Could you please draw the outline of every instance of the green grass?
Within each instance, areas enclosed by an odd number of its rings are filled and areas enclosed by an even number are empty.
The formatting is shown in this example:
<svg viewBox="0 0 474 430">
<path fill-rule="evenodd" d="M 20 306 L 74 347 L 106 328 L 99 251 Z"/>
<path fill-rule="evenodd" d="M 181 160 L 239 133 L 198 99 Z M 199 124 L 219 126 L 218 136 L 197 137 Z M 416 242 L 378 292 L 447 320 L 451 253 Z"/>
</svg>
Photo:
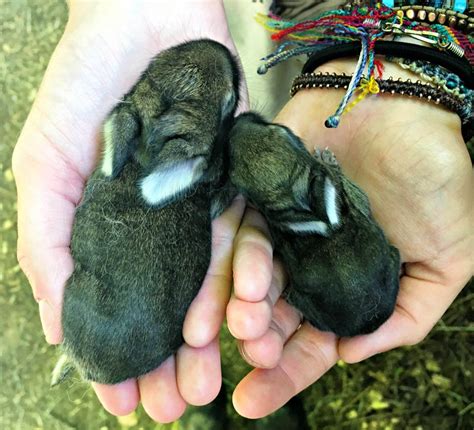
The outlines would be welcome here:
<svg viewBox="0 0 474 430">
<path fill-rule="evenodd" d="M 5 429 L 116 429 L 120 428 L 143 429 L 172 428 L 155 424 L 140 410 L 135 414 L 120 420 L 107 414 L 100 406 L 91 389 L 75 377 L 68 385 L 49 389 L 49 377 L 57 356 L 55 349 L 45 343 L 31 291 L 16 262 L 16 198 L 11 166 L 11 153 L 32 103 L 50 56 L 63 30 L 67 16 L 66 4 L 57 0 L 32 1 L 13 0 L 0 3 L 0 70 L 1 76 L 0 135 L 0 307 L 2 340 L 0 344 L 1 381 L 0 400 L 1 405 L 0 426 Z M 470 285 L 456 300 L 442 320 L 423 343 L 415 347 L 403 348 L 375 357 L 357 365 L 340 364 L 327 373 L 318 383 L 307 389 L 291 407 L 297 409 L 281 411 L 275 420 L 255 422 L 238 418 L 228 403 L 228 429 L 277 429 L 275 422 L 291 430 L 292 412 L 305 410 L 309 429 L 427 429 L 431 430 L 472 429 L 474 424 L 473 352 L 474 336 L 474 294 Z M 248 369 L 240 359 L 228 336 L 224 336 L 223 370 L 228 391 Z"/>
</svg>

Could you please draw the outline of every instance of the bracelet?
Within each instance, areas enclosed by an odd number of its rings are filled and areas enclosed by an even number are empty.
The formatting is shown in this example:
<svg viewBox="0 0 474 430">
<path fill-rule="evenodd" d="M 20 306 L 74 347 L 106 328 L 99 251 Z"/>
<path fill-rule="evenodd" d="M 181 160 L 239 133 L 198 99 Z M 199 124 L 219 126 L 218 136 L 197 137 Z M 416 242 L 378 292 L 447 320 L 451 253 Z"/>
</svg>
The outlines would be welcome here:
<svg viewBox="0 0 474 430">
<path fill-rule="evenodd" d="M 464 102 L 440 89 L 427 84 L 423 84 L 419 81 L 415 82 L 410 81 L 395 80 L 390 78 L 386 80 L 380 79 L 375 79 L 380 93 L 400 94 L 402 95 L 415 96 L 428 101 L 432 101 L 437 104 L 441 104 L 450 110 L 458 114 L 463 122 L 468 122 L 470 115 L 470 109 L 467 110 Z M 313 73 L 305 73 L 295 78 L 290 91 L 292 98 L 300 89 L 315 88 L 340 88 L 347 89 L 352 77 L 345 74 Z"/>
<path fill-rule="evenodd" d="M 344 7 L 350 10 L 353 6 L 374 6 L 377 2 L 381 2 L 385 6 L 394 9 L 404 7 L 412 7 L 422 5 L 426 7 L 431 7 L 439 9 L 445 9 L 461 13 L 472 14 L 474 7 L 470 6 L 469 0 L 350 0 Z"/>
<path fill-rule="evenodd" d="M 395 7 L 391 8 L 396 11 L 399 16 L 404 17 L 410 20 L 420 22 L 432 24 L 432 23 L 436 23 L 454 28 L 462 32 L 469 34 L 474 33 L 474 17 L 470 17 L 466 14 L 443 8 L 436 8 L 431 6 L 417 5 L 407 5 L 409 6 Z"/>
<path fill-rule="evenodd" d="M 444 91 L 453 95 L 463 100 L 468 100 L 469 104 L 474 96 L 474 91 L 468 89 L 457 75 L 448 71 L 443 67 L 419 60 L 412 60 L 396 57 L 387 56 L 385 60 L 393 63 L 406 70 L 408 70 L 420 76 L 422 80 L 433 85 L 442 87 Z"/>
<path fill-rule="evenodd" d="M 333 128 L 337 127 L 343 114 L 370 93 L 380 92 L 379 86 L 376 80 L 375 54 L 390 55 L 415 60 L 425 60 L 441 66 L 458 75 L 466 87 L 474 89 L 474 79 L 471 61 L 474 65 L 474 52 L 472 48 L 471 37 L 437 23 L 429 25 L 405 19 L 393 9 L 393 1 L 384 0 L 385 5 L 371 0 L 369 7 L 354 5 L 348 8 L 327 11 L 312 19 L 298 22 L 286 21 L 274 16 L 257 15 L 257 20 L 272 33 L 272 40 L 284 40 L 274 52 L 262 59 L 264 63 L 258 69 L 259 74 L 265 73 L 271 68 L 292 57 L 304 54 L 312 55 L 304 66 L 303 72 L 310 72 L 320 65 L 334 59 L 346 57 L 358 57 L 351 80 L 347 86 L 347 90 L 336 110 L 326 121 L 327 126 Z M 456 111 L 460 111 L 459 100 L 446 93 L 436 94 L 427 89 L 427 95 L 442 100 Z M 402 42 L 381 40 L 389 36 L 408 36 L 428 44 L 431 48 Z M 452 8 L 459 12 L 464 12 L 467 6 L 466 0 L 462 6 L 459 2 Z M 429 6 L 439 7 L 445 4 L 438 3 Z M 362 81 L 365 72 L 369 78 Z M 356 91 L 360 93 L 353 99 Z M 417 0 L 409 0 L 411 4 Z M 395 6 L 405 6 L 399 3 Z M 359 4 L 361 0 L 354 0 Z"/>
<path fill-rule="evenodd" d="M 458 58 L 433 49 L 417 45 L 401 42 L 384 41 L 378 40 L 374 46 L 375 54 L 387 55 L 401 57 L 408 59 L 428 61 L 443 67 L 458 75 L 468 88 L 474 89 L 474 79 L 472 67 L 467 60 Z M 314 53 L 303 66 L 302 73 L 309 73 L 321 65 L 335 59 L 347 57 L 355 57 L 360 50 L 360 42 L 351 42 L 328 47 Z"/>
</svg>

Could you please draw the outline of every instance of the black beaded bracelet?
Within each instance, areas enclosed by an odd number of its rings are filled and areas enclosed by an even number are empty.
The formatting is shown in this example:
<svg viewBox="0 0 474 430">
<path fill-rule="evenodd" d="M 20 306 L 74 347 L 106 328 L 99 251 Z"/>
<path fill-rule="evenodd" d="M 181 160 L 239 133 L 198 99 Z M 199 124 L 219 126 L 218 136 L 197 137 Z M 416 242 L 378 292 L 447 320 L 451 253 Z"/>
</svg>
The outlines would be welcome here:
<svg viewBox="0 0 474 430">
<path fill-rule="evenodd" d="M 413 96 L 442 105 L 459 115 L 463 123 L 468 122 L 471 113 L 466 111 L 464 104 L 460 99 L 446 92 L 441 88 L 421 83 L 421 81 L 413 82 L 409 80 L 405 81 L 400 79 L 396 80 L 390 78 L 386 80 L 380 79 L 376 79 L 381 93 L 399 94 L 404 95 Z M 294 79 L 291 89 L 290 94 L 293 97 L 299 90 L 307 88 L 338 88 L 347 89 L 352 77 L 345 74 L 313 73 L 304 73 Z"/>
</svg>

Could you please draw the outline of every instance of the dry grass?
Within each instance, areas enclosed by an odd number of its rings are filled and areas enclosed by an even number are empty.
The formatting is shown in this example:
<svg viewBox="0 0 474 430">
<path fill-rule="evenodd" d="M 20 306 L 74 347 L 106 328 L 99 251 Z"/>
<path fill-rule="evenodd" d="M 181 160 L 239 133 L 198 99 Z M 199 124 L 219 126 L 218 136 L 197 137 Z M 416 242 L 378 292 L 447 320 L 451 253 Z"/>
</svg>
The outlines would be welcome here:
<svg viewBox="0 0 474 430">
<path fill-rule="evenodd" d="M 103 429 L 130 428 L 134 429 L 191 428 L 189 424 L 161 426 L 151 422 L 140 409 L 135 415 L 118 420 L 104 411 L 87 385 L 75 379 L 66 387 L 49 389 L 49 374 L 57 357 L 54 348 L 46 345 L 41 330 L 36 306 L 29 287 L 16 262 L 16 214 L 15 191 L 10 162 L 12 150 L 30 108 L 50 56 L 62 32 L 67 15 L 66 5 L 58 0 L 12 0 L 0 5 L 0 71 L 1 75 L 0 142 L 0 307 L 3 339 L 0 345 L 2 377 L 2 388 L 0 392 L 1 414 L 1 427 L 5 429 Z M 306 410 L 309 429 L 472 429 L 474 419 L 473 370 L 473 328 L 474 295 L 467 287 L 426 341 L 417 347 L 404 348 L 373 358 L 360 365 L 338 365 L 318 383 L 308 389 L 292 407 Z M 226 346 L 223 361 L 226 386 L 229 390 L 245 369 L 232 346 Z M 274 421 L 252 422 L 237 418 L 228 404 L 229 420 L 226 428 L 249 429 L 277 428 Z M 281 411 L 277 421 L 289 430 L 292 426 L 284 423 L 298 412 Z"/>
</svg>

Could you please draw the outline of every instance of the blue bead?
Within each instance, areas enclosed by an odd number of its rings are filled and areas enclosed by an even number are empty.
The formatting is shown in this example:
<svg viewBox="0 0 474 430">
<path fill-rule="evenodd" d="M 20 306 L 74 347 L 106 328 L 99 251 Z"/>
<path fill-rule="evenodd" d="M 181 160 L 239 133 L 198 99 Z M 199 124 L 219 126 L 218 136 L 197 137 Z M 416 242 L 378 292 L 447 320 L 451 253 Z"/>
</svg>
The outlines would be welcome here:
<svg viewBox="0 0 474 430">
<path fill-rule="evenodd" d="M 335 115 L 331 115 L 325 122 L 325 127 L 328 128 L 337 128 L 339 124 L 341 118 Z"/>
<path fill-rule="evenodd" d="M 465 11 L 467 8 L 467 0 L 454 0 L 454 4 L 452 8 L 454 10 L 461 13 Z"/>
<path fill-rule="evenodd" d="M 446 84 L 445 84 L 448 89 L 454 89 L 457 85 L 457 83 L 454 79 L 450 78 L 446 81 Z"/>
</svg>

